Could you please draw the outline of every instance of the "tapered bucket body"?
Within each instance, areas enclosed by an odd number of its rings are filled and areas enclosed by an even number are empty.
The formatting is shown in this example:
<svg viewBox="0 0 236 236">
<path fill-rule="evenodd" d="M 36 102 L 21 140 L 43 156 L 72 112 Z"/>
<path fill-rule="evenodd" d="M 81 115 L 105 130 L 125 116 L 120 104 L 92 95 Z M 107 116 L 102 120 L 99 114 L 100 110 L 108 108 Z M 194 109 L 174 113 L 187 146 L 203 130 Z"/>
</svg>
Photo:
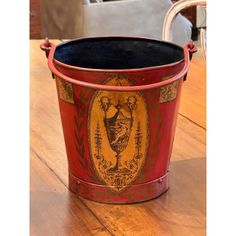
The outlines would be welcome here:
<svg viewBox="0 0 236 236">
<path fill-rule="evenodd" d="M 132 37 L 103 37 L 99 38 L 78 39 L 55 46 L 50 43 L 49 66 L 55 78 L 63 130 L 68 160 L 69 184 L 70 190 L 82 197 L 99 202 L 114 203 L 130 203 L 139 202 L 155 198 L 167 190 L 169 181 L 168 170 L 174 138 L 182 85 L 189 66 L 189 47 L 182 48 L 173 44 L 151 39 Z"/>
</svg>

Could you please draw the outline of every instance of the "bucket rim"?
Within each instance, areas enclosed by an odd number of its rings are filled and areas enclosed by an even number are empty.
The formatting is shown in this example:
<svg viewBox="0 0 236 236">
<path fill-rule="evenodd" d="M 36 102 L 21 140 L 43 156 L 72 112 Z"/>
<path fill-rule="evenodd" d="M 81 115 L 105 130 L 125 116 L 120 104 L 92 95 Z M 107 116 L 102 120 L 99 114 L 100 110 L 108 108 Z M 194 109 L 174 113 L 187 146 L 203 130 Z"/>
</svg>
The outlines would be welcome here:
<svg viewBox="0 0 236 236">
<path fill-rule="evenodd" d="M 58 44 L 55 50 L 56 52 L 57 48 L 66 44 L 73 43 L 73 42 L 86 40 L 97 39 L 121 38 L 128 39 L 139 39 L 143 40 L 154 41 L 168 45 L 170 45 L 176 47 L 181 50 L 182 50 L 183 54 L 183 58 L 182 59 L 175 62 L 162 65 L 154 66 L 150 66 L 137 68 L 125 69 L 100 69 L 81 67 L 75 66 L 64 63 L 58 60 L 53 57 L 53 62 L 54 60 L 55 64 L 59 66 L 70 70 L 81 71 L 89 72 L 114 73 L 119 73 L 136 72 L 140 72 L 154 70 L 175 66 L 184 62 L 184 51 L 183 47 L 171 42 L 162 40 L 159 40 L 155 38 L 139 36 L 128 36 L 116 35 L 113 35 L 109 36 L 102 36 L 86 37 L 69 40 Z"/>
<path fill-rule="evenodd" d="M 50 43 L 48 39 L 46 39 L 45 42 L 40 45 L 40 48 L 45 51 L 46 51 L 46 56 L 48 53 L 48 65 L 53 75 L 54 75 L 66 81 L 76 85 L 89 88 L 98 90 L 119 91 L 125 92 L 128 91 L 138 91 L 152 89 L 167 85 L 180 79 L 184 77 L 187 73 L 189 69 L 190 63 L 190 58 L 191 54 L 195 52 L 197 49 L 195 44 L 191 41 L 183 47 L 184 53 L 184 65 L 180 72 L 177 73 L 179 74 L 175 74 L 172 78 L 155 83 L 145 85 L 127 86 L 116 86 L 110 85 L 96 84 L 73 79 L 73 78 L 66 75 L 60 72 L 55 66 L 53 60 L 56 47 L 54 44 Z"/>
</svg>

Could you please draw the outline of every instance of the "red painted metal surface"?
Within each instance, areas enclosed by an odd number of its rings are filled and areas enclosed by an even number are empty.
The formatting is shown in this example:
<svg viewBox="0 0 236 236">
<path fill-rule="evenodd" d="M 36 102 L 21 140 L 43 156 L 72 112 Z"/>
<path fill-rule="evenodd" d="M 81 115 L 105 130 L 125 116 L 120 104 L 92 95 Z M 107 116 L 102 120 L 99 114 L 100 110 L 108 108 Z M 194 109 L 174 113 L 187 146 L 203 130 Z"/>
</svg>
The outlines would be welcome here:
<svg viewBox="0 0 236 236">
<path fill-rule="evenodd" d="M 189 68 L 189 53 L 197 50 L 191 42 L 184 47 L 184 60 L 172 64 L 141 69 L 111 70 L 87 69 L 64 64 L 54 60 L 55 46 L 47 41 L 40 47 L 47 52 L 49 67 L 56 79 L 59 105 L 68 161 L 70 190 L 82 197 L 99 202 L 114 203 L 130 203 L 139 202 L 155 198 L 168 190 L 168 170 L 174 138 L 178 110 L 183 80 Z M 112 119 L 116 116 L 122 117 L 129 129 L 128 145 L 117 141 L 117 136 L 110 138 L 111 131 L 106 116 L 109 106 L 116 107 L 116 112 Z M 123 149 L 132 151 L 133 159 L 123 160 L 123 164 L 126 168 L 114 167 L 115 159 L 124 158 L 123 152 L 119 150 L 116 142 L 122 144 Z M 123 95 L 127 101 L 135 99 L 132 104 L 122 102 L 129 114 L 126 118 L 120 111 L 120 101 Z M 101 102 L 111 97 L 113 105 Z M 126 82 L 123 84 L 113 84 L 116 79 Z M 111 145 L 102 146 L 101 142 L 106 142 Z M 95 119 L 105 121 L 93 123 Z M 140 123 L 137 119 L 146 121 Z M 138 139 L 139 132 L 142 139 Z M 112 148 L 114 153 L 111 158 Z M 132 81 L 131 85 L 126 81 Z M 117 125 L 117 117 L 114 124 Z M 96 114 L 97 110 L 101 115 Z M 107 105 L 107 110 L 103 107 Z"/>
</svg>

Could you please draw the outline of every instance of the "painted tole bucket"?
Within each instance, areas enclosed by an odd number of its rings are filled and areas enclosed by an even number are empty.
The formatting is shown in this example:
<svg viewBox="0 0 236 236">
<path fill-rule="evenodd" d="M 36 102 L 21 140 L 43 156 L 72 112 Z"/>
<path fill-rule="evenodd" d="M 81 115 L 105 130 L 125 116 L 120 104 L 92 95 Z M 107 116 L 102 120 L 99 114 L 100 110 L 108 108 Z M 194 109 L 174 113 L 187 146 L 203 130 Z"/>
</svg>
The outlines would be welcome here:
<svg viewBox="0 0 236 236">
<path fill-rule="evenodd" d="M 100 202 L 113 203 L 131 203 L 144 201 L 157 197 L 168 189 L 168 168 L 172 150 L 181 91 L 183 81 L 189 68 L 190 54 L 196 49 L 191 42 L 183 48 L 168 42 L 136 37 L 114 37 L 88 38 L 78 39 L 55 46 L 47 40 L 40 47 L 47 52 L 49 67 L 55 78 L 69 168 L 69 186 L 71 191 L 84 198 Z"/>
</svg>

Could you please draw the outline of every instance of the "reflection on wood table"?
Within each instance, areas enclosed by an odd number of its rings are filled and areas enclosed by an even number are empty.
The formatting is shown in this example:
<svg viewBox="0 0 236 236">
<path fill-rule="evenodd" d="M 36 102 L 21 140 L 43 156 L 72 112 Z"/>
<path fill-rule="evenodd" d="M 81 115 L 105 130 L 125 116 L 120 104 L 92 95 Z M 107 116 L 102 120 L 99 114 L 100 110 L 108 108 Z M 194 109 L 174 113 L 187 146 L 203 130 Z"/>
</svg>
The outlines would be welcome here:
<svg viewBox="0 0 236 236">
<path fill-rule="evenodd" d="M 47 62 L 44 54 L 39 48 L 40 40 L 31 40 L 30 47 L 31 51 L 30 78 L 31 104 L 30 102 L 31 116 L 30 130 L 31 134 L 31 203 L 31 235 L 126 235 L 141 235 L 145 236 L 168 235 L 194 236 L 206 234 L 205 197 L 205 159 L 206 155 L 205 86 L 205 59 L 193 57 L 188 78 L 183 86 L 181 104 L 178 119 L 175 139 L 170 167 L 170 189 L 159 198 L 139 204 L 121 205 L 102 204 L 90 201 L 77 197 L 68 191 L 68 176 L 66 156 L 57 100 L 55 83 L 51 78 L 51 74 L 47 66 Z M 56 39 L 55 44 L 60 43 Z"/>
</svg>

